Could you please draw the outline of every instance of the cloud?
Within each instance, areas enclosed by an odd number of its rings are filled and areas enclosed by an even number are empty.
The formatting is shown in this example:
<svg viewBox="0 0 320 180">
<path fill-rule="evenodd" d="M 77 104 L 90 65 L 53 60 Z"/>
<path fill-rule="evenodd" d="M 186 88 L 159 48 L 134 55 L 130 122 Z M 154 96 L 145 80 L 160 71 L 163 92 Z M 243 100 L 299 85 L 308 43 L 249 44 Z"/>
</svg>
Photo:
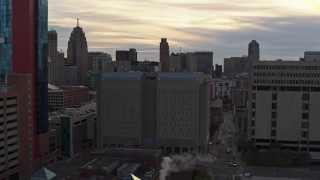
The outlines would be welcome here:
<svg viewBox="0 0 320 180">
<path fill-rule="evenodd" d="M 123 49 L 136 48 L 138 52 L 138 58 L 142 60 L 146 59 L 159 60 L 159 42 L 162 37 L 168 38 L 171 51 L 179 51 L 180 47 L 185 51 L 196 51 L 207 50 L 214 51 L 214 62 L 222 63 L 224 57 L 247 55 L 247 44 L 254 38 L 260 43 L 262 59 L 298 59 L 305 50 L 320 50 L 319 44 L 314 37 L 318 34 L 320 27 L 316 20 L 320 17 L 319 4 L 311 0 L 279 1 L 275 0 L 234 0 L 229 2 L 220 0 L 143 0 L 132 1 L 126 0 L 94 0 L 90 1 L 78 0 L 49 0 L 49 29 L 53 28 L 57 30 L 59 39 L 59 49 L 66 51 L 68 39 L 73 28 L 76 24 L 76 19 L 80 18 L 80 25 L 85 31 L 90 51 L 104 51 L 114 55 L 116 49 Z"/>
</svg>

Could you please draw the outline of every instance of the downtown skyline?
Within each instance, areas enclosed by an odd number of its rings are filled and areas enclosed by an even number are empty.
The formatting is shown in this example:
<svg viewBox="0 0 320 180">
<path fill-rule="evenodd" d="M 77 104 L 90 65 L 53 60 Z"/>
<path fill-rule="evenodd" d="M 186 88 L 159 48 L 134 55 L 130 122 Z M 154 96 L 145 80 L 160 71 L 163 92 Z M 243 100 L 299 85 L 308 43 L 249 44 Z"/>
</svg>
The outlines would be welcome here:
<svg viewBox="0 0 320 180">
<path fill-rule="evenodd" d="M 247 44 L 253 39 L 257 40 L 260 45 L 261 53 L 261 60 L 272 60 L 280 58 L 287 60 L 297 60 L 302 57 L 304 51 L 320 49 L 320 44 L 315 36 L 320 29 L 320 25 L 316 22 L 320 15 L 320 0 L 296 0 L 292 1 L 286 0 L 277 1 L 273 0 L 269 1 L 263 0 L 258 2 L 251 0 L 235 0 L 231 2 L 202 0 L 187 0 L 183 1 L 179 0 L 172 1 L 164 0 L 148 0 L 131 2 L 127 0 L 117 1 L 110 1 L 96 0 L 92 1 L 76 0 L 50 0 L 49 5 L 49 30 L 54 29 L 58 31 L 58 48 L 66 52 L 68 39 L 72 30 L 76 25 L 76 19 L 80 18 L 80 25 L 86 34 L 89 51 L 101 51 L 110 53 L 115 60 L 115 50 L 119 50 L 131 48 L 136 48 L 138 52 L 138 60 L 147 60 L 159 61 L 159 44 L 161 38 L 167 38 L 170 46 L 170 52 L 179 52 L 181 46 L 182 52 L 195 51 L 214 51 L 214 63 L 223 64 L 223 58 L 234 56 L 247 55 Z"/>
</svg>

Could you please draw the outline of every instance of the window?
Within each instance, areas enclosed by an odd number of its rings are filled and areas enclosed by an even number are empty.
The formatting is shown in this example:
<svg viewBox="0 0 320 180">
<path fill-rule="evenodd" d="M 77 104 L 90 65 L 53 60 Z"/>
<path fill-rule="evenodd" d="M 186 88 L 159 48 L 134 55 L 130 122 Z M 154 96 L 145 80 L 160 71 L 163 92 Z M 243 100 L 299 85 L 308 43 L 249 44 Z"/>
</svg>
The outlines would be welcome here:
<svg viewBox="0 0 320 180">
<path fill-rule="evenodd" d="M 271 131 L 271 136 L 276 136 L 276 131 L 274 130 Z"/>
<path fill-rule="evenodd" d="M 256 105 L 256 103 L 254 102 L 252 102 L 252 109 L 255 109 Z"/>
<path fill-rule="evenodd" d="M 277 104 L 276 103 L 272 103 L 272 109 L 277 109 Z"/>
<path fill-rule="evenodd" d="M 251 135 L 255 136 L 253 135 L 255 135 L 255 130 L 253 128 L 251 131 Z"/>
<path fill-rule="evenodd" d="M 255 125 L 255 121 L 251 121 L 251 126 L 254 127 Z"/>
<path fill-rule="evenodd" d="M 309 114 L 307 113 L 302 113 L 302 119 L 309 119 Z"/>
<path fill-rule="evenodd" d="M 277 116 L 276 112 L 272 112 L 272 118 L 276 118 Z"/>
<path fill-rule="evenodd" d="M 276 127 L 276 121 L 272 121 L 271 125 L 272 127 Z"/>
<path fill-rule="evenodd" d="M 301 135 L 303 138 L 308 138 L 308 132 L 307 131 L 303 131 Z"/>
<path fill-rule="evenodd" d="M 302 106 L 302 110 L 309 110 L 309 104 L 303 104 Z"/>
<path fill-rule="evenodd" d="M 272 100 L 277 100 L 277 94 L 272 94 Z"/>
<path fill-rule="evenodd" d="M 309 101 L 309 94 L 303 94 L 302 99 L 304 101 Z"/>
<path fill-rule="evenodd" d="M 309 127 L 309 123 L 307 122 L 302 122 L 302 128 L 308 128 Z"/>
<path fill-rule="evenodd" d="M 252 112 L 252 117 L 255 117 L 255 112 Z"/>
</svg>

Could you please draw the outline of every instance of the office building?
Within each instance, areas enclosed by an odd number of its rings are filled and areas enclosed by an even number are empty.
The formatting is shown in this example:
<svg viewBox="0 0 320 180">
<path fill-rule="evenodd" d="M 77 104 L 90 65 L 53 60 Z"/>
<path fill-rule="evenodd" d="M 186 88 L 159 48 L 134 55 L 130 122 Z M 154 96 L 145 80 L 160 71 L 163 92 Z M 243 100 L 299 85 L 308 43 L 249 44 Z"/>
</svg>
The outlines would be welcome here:
<svg viewBox="0 0 320 180">
<path fill-rule="evenodd" d="M 106 68 L 107 64 L 107 62 L 111 62 L 112 60 L 112 58 L 110 54 L 101 52 L 89 52 L 88 55 L 88 70 L 91 71 L 95 72 L 98 71 L 102 71 Z"/>
<path fill-rule="evenodd" d="M 168 72 L 170 71 L 169 62 L 169 45 L 166 38 L 161 38 L 160 47 L 160 60 L 161 68 L 161 72 Z"/>
<path fill-rule="evenodd" d="M 213 60 L 213 52 L 189 52 L 185 53 L 173 53 L 170 55 L 169 68 L 171 72 L 203 72 L 204 74 L 208 74 L 212 75 L 213 73 L 213 64 L 212 66 Z"/>
<path fill-rule="evenodd" d="M 247 107 L 248 100 L 249 96 L 249 77 L 247 73 L 243 74 L 238 74 L 234 80 L 234 85 L 235 85 L 232 91 L 232 102 L 234 106 L 239 107 L 237 106 L 243 107 Z"/>
<path fill-rule="evenodd" d="M 234 123 L 235 137 L 235 141 L 238 146 L 238 147 L 244 145 L 247 141 L 248 133 L 248 108 L 243 106 L 238 106 L 234 108 Z"/>
<path fill-rule="evenodd" d="M 220 123 L 224 120 L 223 113 L 223 104 L 222 100 L 218 99 L 210 101 L 210 125 L 213 125 L 215 123 Z"/>
<path fill-rule="evenodd" d="M 102 71 L 107 72 L 127 72 L 131 71 L 131 62 L 127 61 L 110 61 L 112 62 L 107 62 L 105 69 Z"/>
<path fill-rule="evenodd" d="M 320 61 L 320 51 L 307 51 L 305 52 L 304 53 L 304 61 Z"/>
<path fill-rule="evenodd" d="M 19 172 L 20 168 L 19 163 L 20 163 L 19 158 L 19 143 L 18 139 L 20 136 L 18 132 L 18 123 L 17 119 L 18 109 L 18 95 L 16 86 L 10 87 L 4 85 L 0 85 L 0 127 L 1 131 L 0 132 L 0 149 L 1 147 L 0 156 L 0 179 L 19 179 Z"/>
<path fill-rule="evenodd" d="M 5 69 L 0 77 L 3 77 L 9 73 L 20 74 L 15 76 L 9 81 L 9 76 L 7 77 L 9 82 L 16 80 L 22 83 L 23 82 L 18 80 L 20 75 L 27 74 L 31 76 L 25 83 L 30 83 L 31 87 L 27 89 L 30 96 L 29 102 L 32 108 L 28 109 L 29 116 L 21 116 L 21 122 L 33 122 L 22 127 L 29 128 L 24 131 L 32 134 L 32 143 L 27 145 L 33 149 L 26 152 L 27 156 L 32 155 L 29 163 L 20 166 L 29 166 L 20 172 L 20 177 L 35 170 L 48 163 L 48 161 L 54 160 L 55 157 L 51 158 L 52 153 L 48 151 L 48 142 L 52 142 L 49 139 L 55 135 L 53 131 L 48 130 L 47 92 L 48 76 L 47 78 L 48 71 L 47 67 L 48 51 L 48 2 L 44 0 L 35 1 L 35 0 L 24 1 L 14 0 L 10 1 L 1 1 L 0 5 L 1 13 L 1 25 L 0 36 L 1 42 L 0 47 L 1 51 L 0 56 L 1 68 Z M 43 144 L 44 140 L 47 143 Z M 20 86 L 19 89 L 24 88 Z"/>
<path fill-rule="evenodd" d="M 166 154 L 196 151 L 197 152 L 206 152 L 209 135 L 209 118 L 210 114 L 209 109 L 209 88 L 202 73 L 154 73 L 129 72 L 125 73 L 103 73 L 101 81 L 101 85 L 98 91 L 98 147 L 102 147 L 111 145 L 118 146 L 143 146 L 160 147 Z"/>
<path fill-rule="evenodd" d="M 131 71 L 138 72 L 156 72 L 156 68 L 159 66 L 159 62 L 147 61 L 135 61 L 137 62 L 132 62 L 131 65 Z"/>
<path fill-rule="evenodd" d="M 320 136 L 319 129 L 320 123 L 319 119 L 320 113 L 319 109 L 320 89 L 319 87 L 320 83 L 319 79 L 320 75 L 320 63 L 311 61 L 282 61 L 256 61 L 252 63 L 249 86 L 250 92 L 249 96 L 248 131 L 248 139 L 253 141 L 257 147 L 266 148 L 271 143 L 278 143 L 284 148 L 301 151 L 320 151 Z"/>
<path fill-rule="evenodd" d="M 232 99 L 233 94 L 232 93 L 234 86 L 234 81 L 225 79 L 213 79 L 212 82 L 212 91 L 213 89 L 212 97 L 213 99 L 220 98 Z"/>
<path fill-rule="evenodd" d="M 213 52 L 194 52 L 194 54 L 196 57 L 197 67 L 197 71 L 195 72 L 203 72 L 204 74 L 208 74 L 212 75 L 213 71 Z"/>
<path fill-rule="evenodd" d="M 248 59 L 248 57 L 244 56 L 242 57 L 236 57 L 224 58 L 224 76 L 228 79 L 234 79 L 238 74 L 247 73 L 248 73 L 249 64 Z"/>
<path fill-rule="evenodd" d="M 214 78 L 221 78 L 223 72 L 222 71 L 222 65 L 215 64 Z"/>
<path fill-rule="evenodd" d="M 78 154 L 83 148 L 92 147 L 96 144 L 95 124 L 97 116 L 94 110 L 92 113 L 86 106 L 79 108 L 69 108 L 65 109 L 61 112 L 50 113 L 52 114 L 49 117 L 49 125 L 51 129 L 55 129 L 57 132 L 57 143 L 59 154 L 59 156 L 63 157 L 67 157 L 71 158 Z"/>
<path fill-rule="evenodd" d="M 80 86 L 63 86 L 57 87 L 49 84 L 48 87 L 48 104 L 49 112 L 64 110 L 66 108 L 78 107 L 89 102 L 89 92 L 88 87 Z"/>
<path fill-rule="evenodd" d="M 116 53 L 116 61 L 125 61 L 136 62 L 137 60 L 137 53 L 136 49 L 132 48 L 130 48 L 129 51 L 123 50 L 117 50 Z"/>
<path fill-rule="evenodd" d="M 86 38 L 85 34 L 82 29 L 79 25 L 79 21 L 78 21 L 77 25 L 73 30 L 71 33 L 68 43 L 67 56 L 67 61 L 70 65 L 79 67 L 77 69 L 77 84 L 75 85 L 85 85 L 86 83 L 86 75 L 88 71 L 88 50 Z"/>
<path fill-rule="evenodd" d="M 88 72 L 87 77 L 87 87 L 90 89 L 88 90 L 96 91 L 97 89 L 97 87 L 101 79 L 102 73 L 102 71 L 96 71 L 92 72 Z"/>
<path fill-rule="evenodd" d="M 66 65 L 65 65 L 63 69 L 64 79 L 64 84 L 67 86 L 75 86 L 79 83 L 77 83 L 78 75 L 78 66 Z"/>
<path fill-rule="evenodd" d="M 251 62 L 259 61 L 260 59 L 260 52 L 259 45 L 256 40 L 252 40 L 248 45 L 248 61 Z"/>
<path fill-rule="evenodd" d="M 48 83 L 56 85 L 62 85 L 64 82 L 63 72 L 64 64 L 64 53 L 62 52 L 57 51 L 57 41 L 58 43 L 57 36 L 57 32 L 54 30 L 52 30 L 48 32 Z"/>
<path fill-rule="evenodd" d="M 169 66 L 170 72 L 181 72 L 185 70 L 185 53 L 171 53 L 170 57 Z"/>
</svg>

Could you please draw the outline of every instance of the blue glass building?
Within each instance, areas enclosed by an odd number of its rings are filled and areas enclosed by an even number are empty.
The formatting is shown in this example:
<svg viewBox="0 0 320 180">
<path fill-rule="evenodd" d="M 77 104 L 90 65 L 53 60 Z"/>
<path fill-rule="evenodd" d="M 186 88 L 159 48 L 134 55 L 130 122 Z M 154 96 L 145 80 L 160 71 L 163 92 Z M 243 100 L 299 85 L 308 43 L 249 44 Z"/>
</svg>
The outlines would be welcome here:
<svg viewBox="0 0 320 180">
<path fill-rule="evenodd" d="M 5 75 L 12 72 L 12 1 L 10 0 L 1 0 L 0 3 L 0 82 L 4 82 L 5 80 Z"/>
</svg>

